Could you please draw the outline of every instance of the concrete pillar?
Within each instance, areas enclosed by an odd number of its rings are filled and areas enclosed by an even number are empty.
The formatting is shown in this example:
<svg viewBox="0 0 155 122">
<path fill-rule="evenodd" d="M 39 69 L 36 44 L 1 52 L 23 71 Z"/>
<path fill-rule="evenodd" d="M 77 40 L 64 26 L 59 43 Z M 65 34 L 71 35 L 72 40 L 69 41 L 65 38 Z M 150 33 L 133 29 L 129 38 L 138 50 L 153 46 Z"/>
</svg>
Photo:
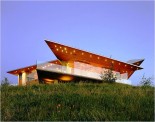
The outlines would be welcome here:
<svg viewBox="0 0 155 122">
<path fill-rule="evenodd" d="M 22 84 L 22 74 L 20 74 L 22 73 L 18 74 L 18 85 L 21 86 Z"/>
<path fill-rule="evenodd" d="M 69 73 L 73 73 L 74 71 L 73 70 L 74 66 L 74 62 L 72 61 L 61 61 L 62 65 L 62 66 L 66 66 L 66 72 Z"/>
<path fill-rule="evenodd" d="M 67 69 L 69 70 L 68 71 L 72 74 L 74 74 L 74 68 L 73 70 L 74 66 L 74 62 L 73 61 L 69 61 L 67 64 L 67 67 L 71 67 Z"/>
<path fill-rule="evenodd" d="M 27 79 L 27 74 L 28 73 L 24 72 L 22 74 L 22 85 L 26 85 Z"/>
<path fill-rule="evenodd" d="M 63 70 L 66 70 L 67 73 L 69 73 L 73 74 L 74 72 L 73 67 L 74 69 L 74 62 L 72 61 L 61 61 L 62 66 L 66 66 L 66 69 Z"/>
</svg>

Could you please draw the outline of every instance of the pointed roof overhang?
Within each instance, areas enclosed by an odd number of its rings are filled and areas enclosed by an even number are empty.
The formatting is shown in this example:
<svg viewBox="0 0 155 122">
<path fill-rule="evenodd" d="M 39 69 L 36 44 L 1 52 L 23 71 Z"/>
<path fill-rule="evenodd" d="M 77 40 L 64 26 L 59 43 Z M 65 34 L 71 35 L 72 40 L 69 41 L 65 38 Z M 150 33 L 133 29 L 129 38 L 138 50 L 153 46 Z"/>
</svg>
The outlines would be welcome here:
<svg viewBox="0 0 155 122">
<path fill-rule="evenodd" d="M 143 59 L 135 59 L 127 61 L 127 63 L 133 64 L 138 66 L 142 65 L 140 64 L 145 60 Z"/>
<path fill-rule="evenodd" d="M 122 74 L 127 72 L 129 78 L 133 73 L 134 71 L 142 69 L 144 69 L 136 65 L 120 61 L 115 59 L 109 58 L 105 56 L 103 56 L 89 52 L 79 49 L 64 45 L 51 41 L 45 40 L 45 41 L 49 47 L 58 59 L 62 61 L 76 61 L 88 63 L 92 65 L 105 68 L 110 69 L 113 64 L 113 70 L 120 72 Z"/>
</svg>

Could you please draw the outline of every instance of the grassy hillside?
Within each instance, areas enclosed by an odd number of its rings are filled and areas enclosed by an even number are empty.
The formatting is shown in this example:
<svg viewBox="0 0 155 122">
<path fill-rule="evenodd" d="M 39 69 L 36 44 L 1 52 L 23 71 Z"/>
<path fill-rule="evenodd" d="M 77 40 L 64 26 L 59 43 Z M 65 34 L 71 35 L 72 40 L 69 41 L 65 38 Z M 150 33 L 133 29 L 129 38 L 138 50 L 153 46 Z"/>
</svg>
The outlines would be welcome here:
<svg viewBox="0 0 155 122">
<path fill-rule="evenodd" d="M 35 120 L 42 121 L 42 120 L 46 121 L 51 120 L 49 121 L 64 120 L 79 120 L 84 121 L 88 120 L 99 121 L 105 121 L 103 120 L 110 121 L 123 121 L 128 120 L 132 121 L 141 120 L 154 120 L 154 89 L 151 87 L 147 87 L 143 88 L 139 87 L 135 87 L 127 85 L 117 84 L 108 84 L 104 83 L 100 84 L 87 83 L 89 84 L 80 83 L 78 84 L 72 83 L 70 84 L 41 85 L 29 86 L 22 87 L 17 86 L 1 87 L 1 120 L 5 120 L 9 121 L 14 120 L 14 121 L 21 120 L 19 121 L 26 120 L 31 120 L 31 121 Z"/>
</svg>

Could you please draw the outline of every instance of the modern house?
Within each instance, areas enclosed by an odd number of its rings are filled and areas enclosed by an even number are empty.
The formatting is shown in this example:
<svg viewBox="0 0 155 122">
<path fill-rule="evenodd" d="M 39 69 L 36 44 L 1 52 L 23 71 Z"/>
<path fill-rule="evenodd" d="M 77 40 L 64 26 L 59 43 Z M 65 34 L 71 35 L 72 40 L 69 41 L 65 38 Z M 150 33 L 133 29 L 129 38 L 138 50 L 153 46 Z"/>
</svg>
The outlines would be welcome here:
<svg viewBox="0 0 155 122">
<path fill-rule="evenodd" d="M 109 69 L 112 69 L 117 78 L 116 82 L 131 84 L 130 80 L 129 79 L 133 73 L 137 70 L 144 69 L 140 67 L 140 66 L 144 59 L 133 60 L 127 61 L 129 62 L 124 62 L 110 58 L 96 54 L 82 50 L 78 49 L 58 43 L 45 40 L 45 41 L 51 50 L 57 58 L 58 59 L 50 61 L 44 62 L 39 62 L 35 65 L 33 65 L 13 70 L 8 72 L 9 73 L 18 76 L 18 84 L 21 85 L 25 85 L 31 82 L 45 83 L 48 84 L 56 83 L 61 82 L 69 82 L 74 81 L 74 82 L 82 80 L 83 81 L 89 81 L 93 80 L 95 82 L 100 82 L 101 80 L 101 73 L 105 73 L 104 72 Z"/>
</svg>

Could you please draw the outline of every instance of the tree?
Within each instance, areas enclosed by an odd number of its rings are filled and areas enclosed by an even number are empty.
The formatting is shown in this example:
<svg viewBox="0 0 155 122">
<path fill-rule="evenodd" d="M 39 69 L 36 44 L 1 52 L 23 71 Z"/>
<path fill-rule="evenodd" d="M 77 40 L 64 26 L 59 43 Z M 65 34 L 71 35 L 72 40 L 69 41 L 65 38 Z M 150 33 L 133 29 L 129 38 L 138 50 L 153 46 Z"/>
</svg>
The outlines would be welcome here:
<svg viewBox="0 0 155 122">
<path fill-rule="evenodd" d="M 113 65 L 111 65 L 111 68 L 104 71 L 105 72 L 100 74 L 102 75 L 100 76 L 103 82 L 112 83 L 116 82 L 117 78 L 115 74 L 114 76 L 113 69 Z"/>
<path fill-rule="evenodd" d="M 9 80 L 7 80 L 9 79 L 5 77 L 3 81 L 2 79 L 1 85 L 4 86 L 9 86 L 10 84 Z"/>
<path fill-rule="evenodd" d="M 144 74 L 140 82 L 141 86 L 151 86 L 152 84 L 152 78 L 151 77 L 147 78 L 145 76 Z"/>
</svg>

